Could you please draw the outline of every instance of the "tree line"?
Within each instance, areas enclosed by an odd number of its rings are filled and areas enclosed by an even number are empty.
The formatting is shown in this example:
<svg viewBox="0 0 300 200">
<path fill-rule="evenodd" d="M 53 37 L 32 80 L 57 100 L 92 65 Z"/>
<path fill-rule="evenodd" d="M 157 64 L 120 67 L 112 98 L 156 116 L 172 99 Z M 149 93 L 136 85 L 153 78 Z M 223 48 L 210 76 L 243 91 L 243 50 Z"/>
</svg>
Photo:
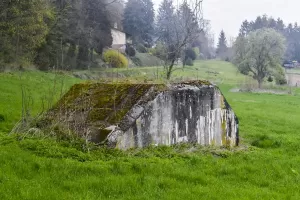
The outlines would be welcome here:
<svg viewBox="0 0 300 200">
<path fill-rule="evenodd" d="M 121 0 L 31 0 L 25 1 L 11 0 L 0 3 L 0 65 L 9 65 L 20 66 L 34 64 L 41 70 L 58 69 L 68 70 L 73 69 L 87 69 L 95 64 L 95 55 L 102 55 L 103 49 L 111 46 L 113 41 L 111 29 L 116 26 L 131 37 L 134 46 L 146 49 L 152 48 L 155 55 L 163 61 L 169 78 L 174 64 L 178 59 L 182 58 L 184 64 L 195 56 L 191 54 L 193 48 L 198 48 L 203 53 L 203 57 L 212 58 L 211 46 L 208 35 L 208 29 L 209 23 L 202 18 L 202 0 L 183 0 L 176 4 L 171 0 L 163 0 L 160 5 L 157 16 L 155 16 L 152 0 L 129 0 L 125 3 Z"/>
<path fill-rule="evenodd" d="M 264 81 L 268 80 L 271 83 L 274 79 L 277 84 L 286 84 L 287 82 L 285 75 L 284 69 L 282 65 L 286 62 L 296 61 L 300 62 L 300 28 L 297 23 L 286 25 L 281 18 L 275 19 L 264 14 L 263 16 L 258 16 L 255 20 L 251 21 L 246 20 L 242 22 L 239 33 L 232 46 L 228 46 L 227 40 L 223 29 L 220 33 L 216 51 L 216 56 L 223 60 L 230 61 L 237 66 L 238 70 L 243 74 L 252 76 L 258 82 L 258 86 L 261 88 Z"/>
<path fill-rule="evenodd" d="M 251 21 L 245 20 L 242 24 L 239 31 L 239 36 L 246 36 L 250 34 L 251 32 L 264 28 L 270 28 L 275 30 L 282 35 L 283 35 L 286 41 L 286 49 L 284 57 L 284 60 L 289 61 L 295 60 L 300 62 L 300 25 L 299 27 L 297 23 L 287 23 L 289 24 L 284 23 L 282 19 L 278 18 L 279 19 L 274 19 L 273 17 L 269 17 L 266 15 L 262 15 L 264 16 L 258 16 L 255 20 Z"/>
<path fill-rule="evenodd" d="M 284 61 L 296 61 L 300 62 L 300 26 L 296 23 L 285 24 L 281 18 L 275 19 L 273 17 L 269 17 L 266 15 L 262 16 L 258 16 L 255 20 L 251 21 L 246 20 L 242 22 L 241 26 L 239 30 L 238 38 L 248 36 L 252 32 L 256 31 L 260 29 L 267 28 L 273 29 L 277 32 L 284 36 L 286 45 L 286 50 L 284 56 Z M 220 33 L 217 46 L 216 52 L 216 56 L 224 60 L 230 60 L 233 55 L 231 47 L 228 45 L 224 30 L 223 29 Z"/>
<path fill-rule="evenodd" d="M 170 0 L 164 0 L 160 5 L 159 11 L 157 16 L 155 16 L 152 0 L 128 0 L 125 6 L 123 0 L 30 0 L 26 1 L 12 0 L 10 1 L 3 1 L 0 5 L 0 61 L 2 64 L 24 65 L 33 63 L 40 69 L 45 70 L 53 68 L 58 69 L 86 69 L 93 65 L 94 55 L 101 55 L 105 47 L 111 47 L 112 41 L 111 28 L 117 23 L 118 28 L 131 36 L 134 45 L 142 45 L 147 48 L 155 46 L 156 44 L 163 45 L 163 52 L 158 56 L 171 63 L 184 54 L 185 50 L 188 48 L 198 47 L 202 49 L 205 57 L 211 57 L 210 45 L 208 37 L 204 29 L 208 26 L 201 17 L 201 0 L 184 0 L 178 5 Z"/>
<path fill-rule="evenodd" d="M 101 54 L 104 47 L 110 46 L 112 42 L 111 30 L 112 14 L 108 8 L 109 4 L 108 0 L 30 0 L 24 1 L 12 0 L 10 1 L 3 1 L 0 5 L 0 61 L 2 65 L 6 64 L 20 65 L 20 66 L 33 63 L 40 69 L 46 70 L 50 68 L 63 69 L 77 68 L 78 69 L 87 69 L 92 63 L 94 54 Z"/>
</svg>

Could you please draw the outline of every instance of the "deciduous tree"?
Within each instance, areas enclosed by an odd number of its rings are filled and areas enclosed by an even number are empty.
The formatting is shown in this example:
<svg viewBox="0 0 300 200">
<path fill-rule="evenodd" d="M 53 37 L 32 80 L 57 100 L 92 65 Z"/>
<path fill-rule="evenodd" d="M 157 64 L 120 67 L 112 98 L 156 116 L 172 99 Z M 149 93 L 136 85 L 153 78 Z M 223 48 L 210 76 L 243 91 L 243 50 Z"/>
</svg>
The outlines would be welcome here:
<svg viewBox="0 0 300 200">
<path fill-rule="evenodd" d="M 259 30 L 252 32 L 246 37 L 238 37 L 234 47 L 235 51 L 234 63 L 238 68 L 240 72 L 246 75 L 251 75 L 254 79 L 258 81 L 259 88 L 261 88 L 263 82 L 265 77 L 272 74 L 276 74 L 281 68 L 281 64 L 285 50 L 284 37 L 273 29 L 259 29 Z"/>
<path fill-rule="evenodd" d="M 157 21 L 157 35 L 158 39 L 163 46 L 164 54 L 161 58 L 163 58 L 166 71 L 166 78 L 170 80 L 171 75 L 174 70 L 174 65 L 177 60 L 181 57 L 185 49 L 194 42 L 196 38 L 198 38 L 201 31 L 199 27 L 199 23 L 202 19 L 202 0 L 184 0 L 180 6 L 176 10 L 172 0 L 164 0 L 161 4 L 159 10 Z M 185 58 L 185 56 L 182 57 Z"/>
</svg>

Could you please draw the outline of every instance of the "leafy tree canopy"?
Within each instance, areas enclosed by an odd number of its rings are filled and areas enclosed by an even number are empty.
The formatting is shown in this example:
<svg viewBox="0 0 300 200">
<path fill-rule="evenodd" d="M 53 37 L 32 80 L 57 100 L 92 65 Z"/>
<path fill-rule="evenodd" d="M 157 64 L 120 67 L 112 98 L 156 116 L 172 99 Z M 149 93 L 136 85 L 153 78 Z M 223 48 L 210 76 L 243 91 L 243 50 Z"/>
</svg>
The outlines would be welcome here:
<svg viewBox="0 0 300 200">
<path fill-rule="evenodd" d="M 259 29 L 259 30 L 252 32 L 246 37 L 239 37 L 236 42 L 234 47 L 235 51 L 234 63 L 236 64 L 240 72 L 246 75 L 251 75 L 254 79 L 258 81 L 259 87 L 261 87 L 265 77 L 274 74 L 278 73 L 281 69 L 280 65 L 285 51 L 284 37 L 273 29 Z"/>
</svg>

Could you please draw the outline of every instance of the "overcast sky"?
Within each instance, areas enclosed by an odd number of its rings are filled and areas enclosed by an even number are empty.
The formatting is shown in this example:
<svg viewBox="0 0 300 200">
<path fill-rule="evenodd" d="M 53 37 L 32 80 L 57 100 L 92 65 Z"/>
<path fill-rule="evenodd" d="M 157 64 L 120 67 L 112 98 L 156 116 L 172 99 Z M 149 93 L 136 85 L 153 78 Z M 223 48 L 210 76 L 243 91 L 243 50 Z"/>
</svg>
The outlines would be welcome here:
<svg viewBox="0 0 300 200">
<path fill-rule="evenodd" d="M 300 23 L 300 0 L 203 0 L 203 6 L 204 18 L 211 21 L 212 30 L 217 37 L 222 29 L 224 30 L 227 35 L 227 38 L 231 37 L 235 37 L 238 33 L 241 23 L 246 19 L 251 20 L 255 19 L 259 15 L 266 14 L 273 17 L 277 19 L 278 17 L 282 18 L 285 23 L 296 22 Z M 153 0 L 157 9 L 161 0 Z"/>
</svg>

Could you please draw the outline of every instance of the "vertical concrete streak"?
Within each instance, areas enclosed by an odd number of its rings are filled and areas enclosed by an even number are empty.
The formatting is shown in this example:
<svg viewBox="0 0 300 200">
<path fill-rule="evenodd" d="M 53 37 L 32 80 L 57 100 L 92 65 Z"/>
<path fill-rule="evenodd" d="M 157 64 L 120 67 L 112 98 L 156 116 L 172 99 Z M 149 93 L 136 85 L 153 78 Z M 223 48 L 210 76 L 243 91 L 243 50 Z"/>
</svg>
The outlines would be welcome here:
<svg viewBox="0 0 300 200">
<path fill-rule="evenodd" d="M 235 114 L 224 99 L 218 88 L 209 86 L 201 87 L 187 85 L 182 88 L 177 88 L 158 94 L 154 100 L 147 103 L 144 107 L 144 112 L 137 120 L 136 126 L 131 128 L 118 137 L 118 148 L 125 149 L 136 147 L 143 147 L 151 145 L 170 145 L 183 142 L 196 143 L 201 145 L 232 146 L 237 145 L 237 139 L 238 127 Z"/>
</svg>

